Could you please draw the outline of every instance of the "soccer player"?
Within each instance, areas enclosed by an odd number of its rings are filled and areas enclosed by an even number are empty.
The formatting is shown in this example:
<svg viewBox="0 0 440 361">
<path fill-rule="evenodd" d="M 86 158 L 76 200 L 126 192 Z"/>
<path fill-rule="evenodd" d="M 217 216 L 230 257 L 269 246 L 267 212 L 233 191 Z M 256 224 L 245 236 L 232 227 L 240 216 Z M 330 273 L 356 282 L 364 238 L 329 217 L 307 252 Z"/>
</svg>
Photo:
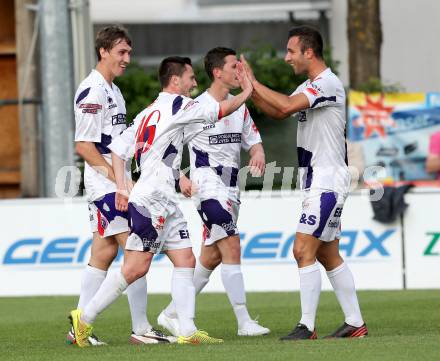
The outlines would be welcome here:
<svg viewBox="0 0 440 361">
<path fill-rule="evenodd" d="M 85 161 L 84 182 L 89 204 L 90 217 L 93 236 L 91 248 L 91 256 L 82 278 L 78 309 L 83 309 L 95 294 L 106 277 L 108 269 L 118 252 L 118 246 L 124 247 L 129 232 L 127 214 L 115 209 L 115 198 L 116 186 L 109 145 L 114 137 L 120 134 L 126 127 L 126 111 L 124 99 L 119 89 L 113 82 L 114 78 L 123 74 L 130 60 L 131 49 L 131 41 L 128 34 L 124 28 L 113 25 L 101 29 L 97 35 L 95 45 L 98 62 L 95 69 L 81 82 L 75 96 L 74 105 L 76 126 L 75 139 L 77 152 Z M 130 343 L 146 343 L 169 342 L 168 338 L 160 332 L 152 328 L 146 316 L 147 287 L 146 278 L 141 278 L 128 288 L 127 292 L 132 321 L 132 332 Z M 92 334 L 88 340 L 92 346 L 105 344 Z M 75 337 L 72 328 L 67 336 L 68 342 L 75 343 Z M 131 182 L 129 171 L 126 176 L 127 182 Z"/>
<path fill-rule="evenodd" d="M 92 324 L 98 315 L 124 291 L 128 285 L 145 276 L 150 266 L 154 254 L 164 251 L 174 265 L 171 294 L 176 307 L 180 330 L 177 342 L 181 344 L 220 343 L 224 341 L 211 337 L 205 332 L 198 330 L 194 324 L 195 292 L 193 281 L 195 261 L 185 219 L 178 206 L 178 200 L 175 188 L 180 178 L 180 166 L 184 126 L 191 123 L 213 123 L 235 111 L 248 99 L 252 92 L 252 88 L 248 78 L 240 76 L 243 91 L 238 95 L 230 99 L 203 105 L 189 98 L 190 91 L 197 85 L 190 58 L 170 57 L 163 60 L 159 68 L 159 80 L 163 90 L 154 102 L 136 117 L 133 125 L 127 129 L 109 145 L 111 150 L 117 185 L 121 192 L 116 194 L 116 209 L 123 211 L 128 210 L 130 234 L 127 240 L 124 255 L 124 262 L 120 270 L 105 280 L 96 294 L 83 310 L 73 310 L 71 314 L 77 343 L 80 347 L 89 346 L 88 337 L 92 332 Z M 128 197 L 122 194 L 126 187 L 124 160 L 130 159 L 133 155 L 142 174 Z"/>
<path fill-rule="evenodd" d="M 240 163 L 240 149 L 244 149 L 250 153 L 249 166 L 263 175 L 265 164 L 265 156 L 260 135 L 245 105 L 242 105 L 238 110 L 211 126 L 200 124 L 192 124 L 185 127 L 185 142 L 189 141 L 188 146 L 190 154 L 191 172 L 191 182 L 184 176 L 180 179 L 181 192 L 188 197 L 193 196 L 195 205 L 204 224 L 204 238 L 199 259 L 194 272 L 194 284 L 197 295 L 208 282 L 211 272 L 222 262 L 221 270 L 222 280 L 237 319 L 239 336 L 254 336 L 268 334 L 270 330 L 260 325 L 250 317 L 247 309 L 243 278 L 240 266 L 241 249 L 237 221 L 240 204 L 240 195 L 237 180 Z M 200 103 L 210 105 L 232 97 L 230 90 L 240 87 L 236 73 L 238 61 L 234 50 L 226 48 L 218 47 L 209 51 L 204 59 L 205 69 L 212 82 L 209 89 L 195 99 Z M 176 336 L 179 332 L 177 314 L 173 301 L 158 317 L 158 323 Z"/>
<path fill-rule="evenodd" d="M 305 26 L 290 29 L 285 60 L 291 66 L 296 74 L 306 74 L 308 79 L 296 89 L 291 96 L 278 93 L 259 83 L 243 56 L 242 61 L 254 88 L 252 99 L 256 105 L 272 118 L 283 119 L 298 112 L 297 151 L 298 155 L 300 186 L 304 197 L 293 250 L 294 257 L 298 264 L 300 281 L 300 294 L 302 317 L 294 329 L 280 340 L 316 339 L 315 319 L 321 288 L 321 275 L 318 261 L 325 268 L 345 317 L 345 323 L 328 337 L 365 337 L 368 332 L 360 311 L 352 273 L 339 253 L 340 219 L 345 200 L 349 192 L 350 178 L 347 163 L 345 141 L 345 94 L 343 86 L 339 79 L 326 65 L 323 59 L 323 43 L 321 35 L 315 29 Z"/>
</svg>

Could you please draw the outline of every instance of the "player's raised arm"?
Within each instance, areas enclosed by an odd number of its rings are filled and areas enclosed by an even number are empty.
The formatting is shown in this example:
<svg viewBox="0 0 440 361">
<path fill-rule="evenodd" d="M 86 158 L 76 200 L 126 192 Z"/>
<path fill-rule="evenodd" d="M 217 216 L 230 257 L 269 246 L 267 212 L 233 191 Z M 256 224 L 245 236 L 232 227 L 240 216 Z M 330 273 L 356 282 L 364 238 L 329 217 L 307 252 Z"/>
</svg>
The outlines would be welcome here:
<svg viewBox="0 0 440 361">
<path fill-rule="evenodd" d="M 250 66 L 243 55 L 241 55 L 241 60 L 247 75 L 251 79 L 253 88 L 252 100 L 261 110 L 271 117 L 277 119 L 284 119 L 297 112 L 311 107 L 308 98 L 302 93 L 290 96 L 274 91 L 260 83 L 255 77 Z"/>
</svg>

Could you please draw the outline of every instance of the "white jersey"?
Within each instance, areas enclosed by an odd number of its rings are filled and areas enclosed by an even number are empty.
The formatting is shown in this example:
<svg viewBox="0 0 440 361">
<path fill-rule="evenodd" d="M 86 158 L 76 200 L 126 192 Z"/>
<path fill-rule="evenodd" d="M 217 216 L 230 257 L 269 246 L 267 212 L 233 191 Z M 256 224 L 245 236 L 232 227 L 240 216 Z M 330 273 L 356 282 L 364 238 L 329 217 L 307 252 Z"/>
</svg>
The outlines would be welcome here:
<svg viewBox="0 0 440 361">
<path fill-rule="evenodd" d="M 342 83 L 328 67 L 312 81 L 308 80 L 299 86 L 292 95 L 301 93 L 305 94 L 309 101 L 311 107 L 299 113 L 297 139 L 297 145 L 300 186 L 301 190 L 315 188 L 334 191 L 341 194 L 348 194 L 350 183 L 350 176 L 347 165 L 347 158 L 345 134 L 346 119 L 345 114 L 345 93 Z"/>
<path fill-rule="evenodd" d="M 241 107 L 231 114 L 223 118 L 218 123 L 205 125 L 201 124 L 192 124 L 185 127 L 185 136 L 184 143 L 188 143 L 190 155 L 191 175 L 197 168 L 206 167 L 216 168 L 221 174 L 222 169 L 227 168 L 232 168 L 232 172 L 238 172 L 240 165 L 240 152 L 241 148 L 247 151 L 254 145 L 262 142 L 259 132 L 252 119 L 244 103 Z M 195 99 L 196 101 L 210 106 L 218 102 L 206 91 Z M 234 97 L 230 94 L 228 98 Z"/>
<path fill-rule="evenodd" d="M 109 85 L 99 71 L 93 70 L 80 84 L 75 95 L 74 102 L 74 107 L 76 127 L 75 134 L 75 141 L 80 141 L 93 142 L 106 161 L 111 165 L 111 152 L 108 147 L 114 137 L 120 134 L 126 127 L 126 113 L 125 102 L 119 88 L 114 84 Z M 97 172 L 85 161 L 84 178 L 84 183 L 89 201 L 93 201 L 105 195 L 116 191 L 116 184 Z M 127 177 L 131 176 L 127 171 Z"/>
<path fill-rule="evenodd" d="M 190 98 L 180 95 L 161 92 L 158 97 L 152 104 L 137 115 L 132 126 L 126 129 L 119 137 L 115 138 L 109 147 L 111 151 L 127 161 L 134 155 L 138 169 L 141 171 L 141 175 L 130 196 L 130 200 L 134 200 L 137 193 L 141 194 L 159 192 L 169 198 L 175 196 L 175 188 L 180 176 L 180 167 L 183 144 L 184 126 L 193 123 L 215 123 L 219 118 L 220 107 L 218 102 L 203 105 Z"/>
</svg>

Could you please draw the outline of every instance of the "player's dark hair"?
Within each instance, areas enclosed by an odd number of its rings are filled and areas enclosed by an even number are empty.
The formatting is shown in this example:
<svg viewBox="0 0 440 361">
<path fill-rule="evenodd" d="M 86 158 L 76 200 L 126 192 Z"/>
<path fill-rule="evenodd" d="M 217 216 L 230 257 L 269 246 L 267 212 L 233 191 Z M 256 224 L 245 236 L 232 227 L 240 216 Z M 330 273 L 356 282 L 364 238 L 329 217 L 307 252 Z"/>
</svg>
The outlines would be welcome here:
<svg viewBox="0 0 440 361">
<path fill-rule="evenodd" d="M 172 76 L 175 75 L 180 77 L 186 69 L 185 65 L 189 65 L 192 66 L 191 59 L 187 57 L 171 56 L 163 59 L 159 67 L 158 76 L 162 89 L 168 86 Z"/>
<path fill-rule="evenodd" d="M 289 39 L 295 36 L 299 37 L 299 39 L 301 46 L 301 52 L 304 53 L 308 48 L 312 49 L 316 57 L 323 60 L 323 40 L 321 35 L 319 31 L 309 26 L 299 26 L 291 29 L 288 34 Z"/>
<path fill-rule="evenodd" d="M 131 46 L 132 42 L 130 38 L 127 30 L 123 27 L 119 25 L 110 25 L 99 30 L 96 37 L 95 42 L 95 51 L 99 62 L 101 60 L 100 49 L 102 48 L 107 51 L 110 51 L 114 47 L 120 42 L 125 40 L 128 45 Z"/>
<path fill-rule="evenodd" d="M 210 81 L 214 80 L 213 72 L 214 68 L 218 68 L 222 69 L 225 63 L 225 57 L 229 55 L 236 55 L 236 53 L 233 49 L 222 47 L 217 47 L 212 49 L 208 52 L 204 58 L 204 64 L 205 70 L 208 76 L 212 80 Z"/>
</svg>

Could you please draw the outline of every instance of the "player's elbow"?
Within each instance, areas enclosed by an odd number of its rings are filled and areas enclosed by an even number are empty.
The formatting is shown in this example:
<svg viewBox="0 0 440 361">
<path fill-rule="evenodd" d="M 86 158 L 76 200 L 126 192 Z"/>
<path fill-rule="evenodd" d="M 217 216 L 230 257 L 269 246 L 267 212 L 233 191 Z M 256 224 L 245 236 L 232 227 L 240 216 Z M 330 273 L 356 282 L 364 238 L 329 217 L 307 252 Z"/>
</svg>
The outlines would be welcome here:
<svg viewBox="0 0 440 361">
<path fill-rule="evenodd" d="M 83 158 L 84 158 L 84 154 L 87 153 L 88 143 L 86 142 L 76 142 L 75 145 L 75 150 L 77 154 Z"/>
</svg>

